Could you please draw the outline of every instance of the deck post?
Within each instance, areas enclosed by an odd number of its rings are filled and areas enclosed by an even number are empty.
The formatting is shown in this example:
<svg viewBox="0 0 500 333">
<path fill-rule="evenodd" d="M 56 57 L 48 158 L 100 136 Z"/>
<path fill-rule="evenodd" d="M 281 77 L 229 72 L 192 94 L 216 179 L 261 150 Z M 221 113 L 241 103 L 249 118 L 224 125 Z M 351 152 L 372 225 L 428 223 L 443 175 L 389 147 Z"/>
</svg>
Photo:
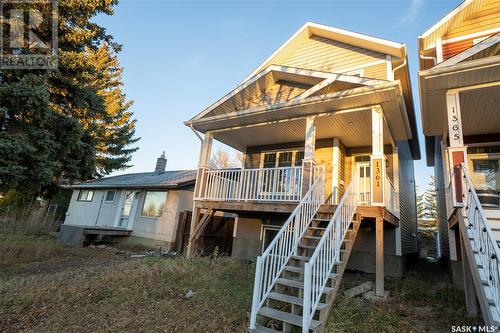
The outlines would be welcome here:
<svg viewBox="0 0 500 333">
<path fill-rule="evenodd" d="M 205 189 L 207 185 L 207 173 L 209 170 L 210 164 L 211 152 L 213 140 L 213 132 L 206 132 L 203 141 L 201 145 L 200 152 L 198 168 L 194 192 L 194 199 L 201 199 L 205 194 Z M 196 203 L 194 203 L 192 216 L 190 228 L 190 236 L 196 229 L 197 225 L 200 221 L 200 217 L 201 209 L 196 206 Z M 194 240 L 189 242 L 187 249 L 187 255 L 190 256 L 193 254 L 196 249 L 196 240 Z"/>
<path fill-rule="evenodd" d="M 306 194 L 312 184 L 314 175 L 313 174 L 315 161 L 314 160 L 315 147 L 316 131 L 316 117 L 312 116 L 306 119 L 305 137 L 304 156 L 303 164 L 302 187 L 302 197 Z"/>
<path fill-rule="evenodd" d="M 464 285 L 464 289 L 466 304 L 466 308 L 468 316 L 473 317 L 477 317 L 478 313 L 476 288 L 475 290 L 469 259 L 467 255 L 464 243 L 464 239 L 461 232 L 460 234 L 461 248 L 462 265 L 463 273 Z M 459 228 L 463 228 L 462 223 L 459 223 Z"/>
<path fill-rule="evenodd" d="M 338 191 L 340 179 L 340 142 L 338 137 L 333 137 L 333 147 L 332 170 L 332 199 L 331 204 L 338 204 Z"/>
<path fill-rule="evenodd" d="M 379 297 L 384 297 L 384 236 L 384 224 L 383 217 L 381 215 L 376 217 L 376 282 L 375 295 Z"/>
<path fill-rule="evenodd" d="M 386 165 L 384 153 L 383 137 L 384 117 L 382 108 L 379 106 L 374 106 L 372 109 L 372 149 L 370 173 L 371 185 L 371 191 L 370 202 L 371 206 L 385 206 L 385 181 Z"/>
</svg>

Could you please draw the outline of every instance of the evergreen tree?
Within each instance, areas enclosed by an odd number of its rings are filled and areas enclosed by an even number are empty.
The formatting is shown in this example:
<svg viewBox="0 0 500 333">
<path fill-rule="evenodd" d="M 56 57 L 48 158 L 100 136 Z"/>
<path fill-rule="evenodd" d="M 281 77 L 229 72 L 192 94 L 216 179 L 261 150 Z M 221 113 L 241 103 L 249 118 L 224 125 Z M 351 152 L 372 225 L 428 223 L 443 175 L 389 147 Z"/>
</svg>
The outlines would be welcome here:
<svg viewBox="0 0 500 333">
<path fill-rule="evenodd" d="M 419 194 L 416 196 L 417 212 L 417 216 L 418 220 L 424 219 L 426 216 L 425 206 L 424 199 L 424 194 Z M 416 190 L 418 194 L 418 187 L 416 187 Z"/>
<path fill-rule="evenodd" d="M 424 193 L 424 197 L 425 217 L 433 220 L 437 220 L 437 209 L 436 192 L 435 177 L 431 175 L 431 181 L 429 182 L 428 187 Z"/>
<path fill-rule="evenodd" d="M 135 121 L 129 109 L 131 105 L 122 92 L 122 70 L 116 58 L 121 46 L 113 42 L 113 38 L 91 19 L 100 14 L 112 15 L 116 0 L 83 1 L 59 0 L 59 65 L 57 70 L 0 70 L 0 191 L 17 190 L 29 195 L 48 194 L 58 180 L 62 177 L 68 180 L 81 180 L 106 174 L 127 167 L 132 153 L 138 148 L 130 147 L 134 142 Z M 50 34 L 50 25 L 41 25 L 35 32 L 38 37 Z M 5 44 L 8 40 L 9 29 L 4 29 L 2 39 Z M 10 3 L 5 11 L 14 6 L 27 6 L 22 3 Z"/>
</svg>

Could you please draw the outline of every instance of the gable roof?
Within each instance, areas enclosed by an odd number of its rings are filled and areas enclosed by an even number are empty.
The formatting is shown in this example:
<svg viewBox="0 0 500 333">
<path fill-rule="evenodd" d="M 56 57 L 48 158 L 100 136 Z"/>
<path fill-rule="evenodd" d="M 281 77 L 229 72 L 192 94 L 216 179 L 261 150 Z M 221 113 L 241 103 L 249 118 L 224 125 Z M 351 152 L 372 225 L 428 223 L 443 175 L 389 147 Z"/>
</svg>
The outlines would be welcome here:
<svg viewBox="0 0 500 333">
<path fill-rule="evenodd" d="M 435 47 L 436 39 L 440 38 L 454 28 L 458 26 L 468 18 L 490 2 L 490 0 L 466 0 L 450 12 L 430 28 L 419 36 L 421 50 L 424 50 Z"/>
<path fill-rule="evenodd" d="M 133 173 L 102 178 L 79 183 L 69 186 L 74 189 L 87 188 L 128 188 L 161 189 L 176 189 L 192 185 L 196 182 L 196 170 L 177 170 L 175 171 L 167 171 L 160 173 L 149 172 L 143 173 Z"/>
<path fill-rule="evenodd" d="M 275 64 L 278 57 L 285 55 L 299 43 L 303 40 L 309 38 L 314 35 L 338 41 L 347 44 L 404 59 L 406 56 L 406 47 L 403 43 L 394 42 L 379 38 L 346 30 L 311 22 L 306 22 L 299 30 L 286 41 L 269 57 L 250 74 L 244 81 L 247 80 L 271 64 Z"/>
</svg>

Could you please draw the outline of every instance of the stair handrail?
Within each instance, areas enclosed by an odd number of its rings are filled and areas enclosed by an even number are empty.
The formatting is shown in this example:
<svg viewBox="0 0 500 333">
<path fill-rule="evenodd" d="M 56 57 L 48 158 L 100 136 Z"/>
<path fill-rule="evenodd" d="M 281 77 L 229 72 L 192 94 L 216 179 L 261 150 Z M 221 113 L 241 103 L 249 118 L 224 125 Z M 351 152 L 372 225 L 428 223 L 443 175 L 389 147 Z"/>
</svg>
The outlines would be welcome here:
<svg viewBox="0 0 500 333">
<path fill-rule="evenodd" d="M 464 227 L 472 231 L 472 239 L 470 240 L 472 249 L 478 253 L 477 257 L 481 263 L 483 268 L 487 274 L 487 283 L 491 290 L 491 295 L 495 304 L 495 308 L 500 316 L 500 249 L 482 206 L 465 164 L 461 164 L 461 168 L 465 182 L 464 204 L 463 208 L 468 225 Z"/>
<path fill-rule="evenodd" d="M 285 267 L 292 255 L 297 253 L 297 249 L 300 238 L 302 237 L 319 208 L 324 202 L 325 178 L 325 169 L 323 168 L 318 174 L 310 188 L 293 211 L 262 255 L 257 257 L 253 294 L 251 315 L 249 329 L 252 330 L 256 328 L 256 324 L 257 314 Z"/>
<path fill-rule="evenodd" d="M 349 228 L 357 208 L 359 199 L 359 191 L 358 172 L 356 172 L 340 201 L 312 256 L 306 264 L 305 262 L 304 277 L 303 319 L 302 328 L 303 333 L 309 332 L 309 327 L 320 300 L 330 274 L 335 264 L 339 262 L 340 256 L 340 248 Z"/>
</svg>

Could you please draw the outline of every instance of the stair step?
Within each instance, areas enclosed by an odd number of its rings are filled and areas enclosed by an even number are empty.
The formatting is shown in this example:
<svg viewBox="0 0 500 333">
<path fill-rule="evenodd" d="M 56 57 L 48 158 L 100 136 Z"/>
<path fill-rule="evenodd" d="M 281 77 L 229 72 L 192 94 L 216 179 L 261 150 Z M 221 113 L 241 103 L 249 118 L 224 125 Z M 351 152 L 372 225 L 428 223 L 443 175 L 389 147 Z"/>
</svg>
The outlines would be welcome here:
<svg viewBox="0 0 500 333">
<path fill-rule="evenodd" d="M 329 222 L 330 222 L 331 219 L 325 218 L 315 218 L 317 217 L 313 218 L 314 221 Z"/>
<path fill-rule="evenodd" d="M 282 278 L 278 278 L 276 282 L 278 284 L 279 284 L 291 287 L 302 289 L 304 288 L 304 284 L 303 281 L 300 281 Z M 330 294 L 333 292 L 333 288 L 329 287 L 325 287 L 323 291 L 323 294 Z"/>
<path fill-rule="evenodd" d="M 267 307 L 263 307 L 259 310 L 258 314 L 266 317 L 271 318 L 285 322 L 293 325 L 302 327 L 302 316 L 297 315 L 286 312 L 281 311 Z M 310 329 L 315 330 L 321 325 L 321 322 L 313 319 L 310 325 Z"/>
<path fill-rule="evenodd" d="M 304 245 L 300 244 L 297 246 L 301 248 L 312 249 L 316 249 L 317 246 L 309 245 Z"/>
<path fill-rule="evenodd" d="M 264 326 L 258 325 L 257 325 L 256 329 L 255 329 L 250 332 L 255 333 L 279 333 L 281 332 Z"/>
<path fill-rule="evenodd" d="M 322 230 L 323 231 L 327 229 L 323 227 L 321 227 L 309 226 L 308 229 L 318 230 Z"/>
<path fill-rule="evenodd" d="M 296 305 L 303 306 L 303 298 L 298 297 L 284 294 L 276 292 L 272 292 L 267 296 L 271 299 L 279 301 Z M 318 303 L 317 310 L 322 310 L 327 307 L 327 304 L 323 303 L 319 302 L 321 303 Z"/>
<path fill-rule="evenodd" d="M 292 255 L 291 258 L 294 259 L 302 261 L 307 261 L 311 258 L 306 256 Z"/>
<path fill-rule="evenodd" d="M 313 236 L 305 235 L 303 236 L 301 237 L 303 238 L 308 239 L 312 239 L 319 240 L 322 238 L 319 236 Z"/>
<path fill-rule="evenodd" d="M 304 273 L 304 267 L 299 267 L 286 265 L 284 269 L 286 271 L 297 273 Z M 329 278 L 333 278 L 332 279 L 337 277 L 337 274 L 331 272 Z"/>
</svg>

